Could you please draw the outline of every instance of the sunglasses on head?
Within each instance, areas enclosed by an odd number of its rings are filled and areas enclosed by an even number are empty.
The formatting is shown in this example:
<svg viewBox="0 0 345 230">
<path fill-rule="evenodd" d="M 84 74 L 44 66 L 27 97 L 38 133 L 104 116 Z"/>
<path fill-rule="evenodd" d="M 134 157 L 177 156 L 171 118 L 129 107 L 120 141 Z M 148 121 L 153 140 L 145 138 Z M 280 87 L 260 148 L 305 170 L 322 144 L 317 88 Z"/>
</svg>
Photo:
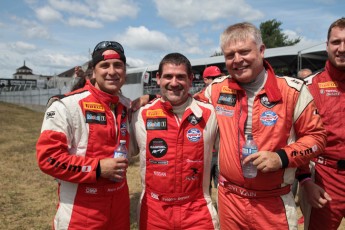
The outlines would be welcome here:
<svg viewBox="0 0 345 230">
<path fill-rule="evenodd" d="M 124 50 L 121 44 L 117 42 L 111 41 L 103 41 L 99 43 L 95 46 L 94 51 L 94 52 L 100 50 L 104 48 L 111 47 L 119 50 L 124 53 Z"/>
</svg>

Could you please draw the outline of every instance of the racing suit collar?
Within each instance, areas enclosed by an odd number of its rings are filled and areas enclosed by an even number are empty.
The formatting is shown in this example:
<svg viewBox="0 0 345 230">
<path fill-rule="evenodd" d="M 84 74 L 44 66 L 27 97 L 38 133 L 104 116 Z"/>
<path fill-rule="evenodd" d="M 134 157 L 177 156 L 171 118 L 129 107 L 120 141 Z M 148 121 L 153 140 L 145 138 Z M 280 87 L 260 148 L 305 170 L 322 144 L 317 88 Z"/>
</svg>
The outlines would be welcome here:
<svg viewBox="0 0 345 230">
<path fill-rule="evenodd" d="M 188 106 L 186 108 L 186 112 L 189 108 L 191 110 L 191 114 L 192 112 L 197 118 L 201 118 L 202 116 L 202 110 L 198 105 L 196 102 L 197 101 L 193 99 L 191 95 L 189 95 L 188 101 L 190 101 Z M 166 101 L 164 101 L 161 99 L 160 98 L 160 102 L 165 111 L 169 112 L 173 112 L 173 107 L 170 102 Z M 190 115 L 189 113 L 188 115 Z"/>
<path fill-rule="evenodd" d="M 325 69 L 326 67 L 326 69 L 329 74 L 329 75 L 332 79 L 333 80 L 339 81 L 340 82 L 344 82 L 345 80 L 345 71 L 342 71 L 336 68 L 332 63 L 327 60 L 326 63 Z"/>
<path fill-rule="evenodd" d="M 270 102 L 276 102 L 282 100 L 282 95 L 278 87 L 277 82 L 276 76 L 273 69 L 269 63 L 265 60 L 264 61 L 264 66 L 267 72 L 267 78 L 266 82 L 264 86 L 265 92 Z"/>
<path fill-rule="evenodd" d="M 112 95 L 100 90 L 93 86 L 91 82 L 88 80 L 87 79 L 86 85 L 92 94 L 93 94 L 102 102 L 106 104 L 117 104 L 119 100 L 119 98 L 116 94 L 116 96 Z"/>
</svg>

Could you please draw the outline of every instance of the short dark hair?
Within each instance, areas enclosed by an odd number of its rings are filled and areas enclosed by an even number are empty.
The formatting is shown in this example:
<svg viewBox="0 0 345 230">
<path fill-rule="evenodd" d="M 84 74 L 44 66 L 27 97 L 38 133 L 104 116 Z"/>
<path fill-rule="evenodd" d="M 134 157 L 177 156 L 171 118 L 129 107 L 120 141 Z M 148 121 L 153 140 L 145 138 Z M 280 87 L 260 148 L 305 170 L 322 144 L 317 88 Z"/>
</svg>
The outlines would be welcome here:
<svg viewBox="0 0 345 230">
<path fill-rule="evenodd" d="M 159 75 L 162 75 L 163 67 L 166 64 L 183 65 L 185 65 L 187 72 L 188 76 L 191 76 L 193 72 L 192 71 L 192 67 L 190 62 L 187 57 L 180 53 L 169 53 L 161 60 L 158 71 Z"/>
<path fill-rule="evenodd" d="M 330 26 L 328 30 L 327 39 L 327 43 L 330 37 L 331 30 L 335 27 L 338 27 L 344 29 L 345 27 L 345 17 L 343 17 L 333 22 Z"/>
</svg>

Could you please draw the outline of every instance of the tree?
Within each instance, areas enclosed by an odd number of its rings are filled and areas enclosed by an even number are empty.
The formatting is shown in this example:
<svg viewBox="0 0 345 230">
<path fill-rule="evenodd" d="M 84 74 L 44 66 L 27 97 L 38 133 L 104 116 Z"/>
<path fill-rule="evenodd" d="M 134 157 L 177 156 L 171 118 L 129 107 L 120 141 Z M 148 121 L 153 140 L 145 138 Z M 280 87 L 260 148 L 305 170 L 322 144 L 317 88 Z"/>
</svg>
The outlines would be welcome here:
<svg viewBox="0 0 345 230">
<path fill-rule="evenodd" d="M 295 39 L 290 40 L 286 34 L 282 33 L 282 31 L 279 27 L 283 24 L 275 19 L 272 20 L 269 20 L 261 23 L 260 25 L 260 29 L 262 34 L 262 38 L 264 43 L 266 46 L 266 48 L 271 48 L 287 46 L 294 45 L 300 42 L 301 38 L 299 37 Z"/>
</svg>

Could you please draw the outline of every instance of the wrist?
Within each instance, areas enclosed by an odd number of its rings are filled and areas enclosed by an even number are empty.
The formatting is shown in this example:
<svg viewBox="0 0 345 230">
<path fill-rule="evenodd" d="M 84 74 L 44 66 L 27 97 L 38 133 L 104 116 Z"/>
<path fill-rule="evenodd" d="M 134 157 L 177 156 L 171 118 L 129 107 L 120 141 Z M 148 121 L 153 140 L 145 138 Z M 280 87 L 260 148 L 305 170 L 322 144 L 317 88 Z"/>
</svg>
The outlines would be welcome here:
<svg viewBox="0 0 345 230">
<path fill-rule="evenodd" d="M 313 180 L 309 177 L 308 177 L 306 178 L 305 178 L 299 182 L 300 186 L 302 186 L 306 184 L 307 182 Z"/>
</svg>

